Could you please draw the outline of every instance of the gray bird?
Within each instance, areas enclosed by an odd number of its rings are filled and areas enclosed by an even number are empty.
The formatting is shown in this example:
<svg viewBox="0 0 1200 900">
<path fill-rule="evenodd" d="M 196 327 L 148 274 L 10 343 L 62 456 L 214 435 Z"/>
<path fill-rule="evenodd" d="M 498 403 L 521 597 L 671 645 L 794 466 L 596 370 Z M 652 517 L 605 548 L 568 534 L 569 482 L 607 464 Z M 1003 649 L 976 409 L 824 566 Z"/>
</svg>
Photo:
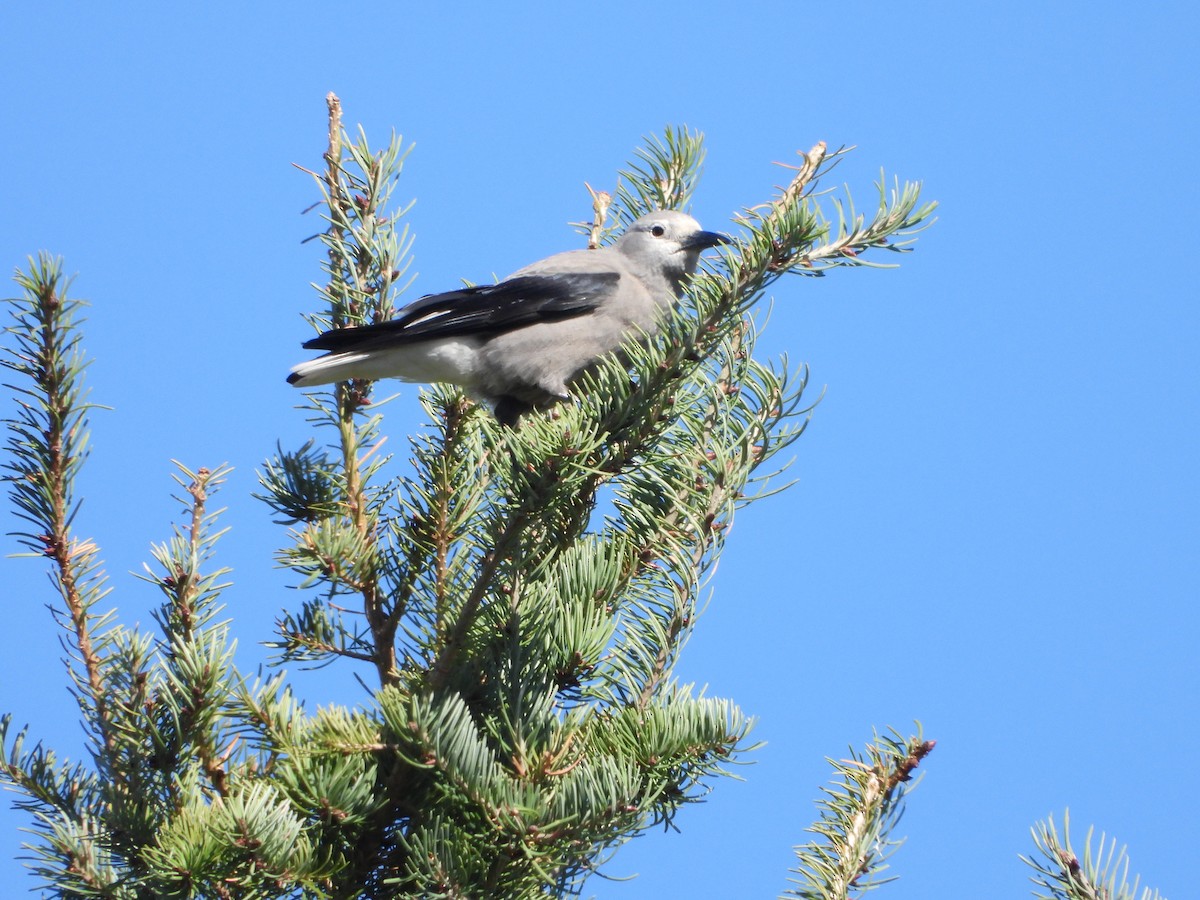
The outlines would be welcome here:
<svg viewBox="0 0 1200 900">
<path fill-rule="evenodd" d="M 498 420 L 512 427 L 524 413 L 567 399 L 570 382 L 632 335 L 655 332 L 665 311 L 681 296 L 686 279 L 695 272 L 701 251 L 731 240 L 722 234 L 704 231 L 690 215 L 665 209 L 638 218 L 614 243 L 602 249 L 566 251 L 530 264 L 500 282 L 425 296 L 400 310 L 397 318 L 383 323 L 328 331 L 302 345 L 307 349 L 328 350 L 325 355 L 294 367 L 287 381 L 300 388 L 352 379 L 394 378 L 411 382 L 457 384 L 492 407 Z"/>
</svg>

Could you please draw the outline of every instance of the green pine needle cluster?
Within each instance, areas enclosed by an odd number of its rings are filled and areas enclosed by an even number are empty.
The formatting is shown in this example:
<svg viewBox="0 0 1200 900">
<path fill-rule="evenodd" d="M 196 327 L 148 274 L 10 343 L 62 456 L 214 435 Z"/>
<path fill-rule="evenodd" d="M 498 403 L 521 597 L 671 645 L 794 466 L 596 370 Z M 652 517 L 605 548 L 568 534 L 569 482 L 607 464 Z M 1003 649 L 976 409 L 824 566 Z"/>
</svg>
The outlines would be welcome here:
<svg viewBox="0 0 1200 900">
<path fill-rule="evenodd" d="M 887 860 L 901 843 L 888 837 L 902 814 L 905 795 L 913 788 L 912 772 L 933 749 L 934 742 L 923 740 L 918 729 L 918 735 L 905 739 L 895 732 L 887 736 L 877 736 L 862 755 L 852 751 L 846 760 L 829 760 L 838 781 L 823 789 L 825 795 L 818 803 L 820 818 L 809 830 L 817 838 L 795 848 L 798 861 L 792 887 L 785 896 L 808 900 L 837 900 L 864 893 L 893 879 L 880 877 L 887 867 Z"/>
<path fill-rule="evenodd" d="M 1107 841 L 1104 834 L 1093 844 L 1094 829 L 1089 827 L 1084 846 L 1084 855 L 1081 861 L 1072 847 L 1070 837 L 1070 811 L 1064 813 L 1063 829 L 1061 837 L 1051 816 L 1031 829 L 1038 856 L 1021 857 L 1037 874 L 1031 879 L 1035 885 L 1049 893 L 1035 892 L 1035 896 L 1041 900 L 1164 900 L 1158 892 L 1149 888 L 1139 889 L 1139 877 L 1129 881 L 1129 861 L 1124 847 L 1118 848 L 1115 838 Z"/>
</svg>

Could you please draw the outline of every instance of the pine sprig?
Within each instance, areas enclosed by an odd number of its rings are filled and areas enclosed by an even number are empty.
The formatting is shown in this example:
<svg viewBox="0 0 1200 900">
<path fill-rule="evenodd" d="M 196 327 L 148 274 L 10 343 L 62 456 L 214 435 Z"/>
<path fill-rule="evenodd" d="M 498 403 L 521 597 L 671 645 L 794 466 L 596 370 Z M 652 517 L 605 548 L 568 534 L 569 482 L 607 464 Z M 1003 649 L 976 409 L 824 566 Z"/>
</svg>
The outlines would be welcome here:
<svg viewBox="0 0 1200 900">
<path fill-rule="evenodd" d="M 17 516 L 30 528 L 15 535 L 31 556 L 48 557 L 54 568 L 53 580 L 65 608 L 52 608 L 73 657 L 68 666 L 80 707 L 101 750 L 111 751 L 114 746 L 104 671 L 106 656 L 114 636 L 111 613 L 99 613 L 95 609 L 108 592 L 96 543 L 76 534 L 72 526 L 79 508 L 75 484 L 89 451 L 88 413 L 96 407 L 88 402 L 84 374 L 89 363 L 82 349 L 79 314 L 85 303 L 68 295 L 70 280 L 63 275 L 61 261 L 42 253 L 14 276 L 23 296 L 9 299 L 13 321 L 5 330 L 14 336 L 16 344 L 3 359 L 3 365 L 18 381 L 6 385 L 18 399 L 17 417 L 8 421 L 6 479 Z"/>
<path fill-rule="evenodd" d="M 613 224 L 612 233 L 619 233 L 642 214 L 658 209 L 684 209 L 689 206 L 699 181 L 705 156 L 702 133 L 685 127 L 666 126 L 661 138 L 656 135 L 646 136 L 643 147 L 636 149 L 634 160 L 618 173 L 617 186 L 610 211 Z"/>
<path fill-rule="evenodd" d="M 401 617 L 388 583 L 392 573 L 380 545 L 383 529 L 379 517 L 391 490 L 373 481 L 389 457 L 381 452 L 380 414 L 364 412 L 372 406 L 371 383 L 357 380 L 336 385 L 331 396 L 309 393 L 306 406 L 315 424 L 331 424 L 337 431 L 336 462 L 313 453 L 310 442 L 294 454 L 280 451 L 261 477 L 268 501 L 276 510 L 307 526 L 296 534 L 296 545 L 282 554 L 283 561 L 310 579 L 325 581 L 332 595 L 347 589 L 359 595 L 369 639 L 365 641 L 342 630 L 340 610 L 310 602 L 305 615 L 282 617 L 280 648 L 319 660 L 371 658 L 380 684 L 395 683 L 399 676 L 395 641 Z M 400 222 L 409 207 L 387 212 L 407 151 L 397 136 L 381 151 L 372 151 L 361 128 L 354 141 L 342 126 L 340 100 L 328 94 L 329 140 L 323 173 L 311 172 L 321 192 L 327 228 L 318 236 L 326 248 L 325 285 L 316 287 L 327 308 L 307 318 L 317 331 L 380 322 L 392 318 L 411 259 L 412 240 L 407 225 Z"/>
<path fill-rule="evenodd" d="M 1032 879 L 1034 885 L 1050 893 L 1035 892 L 1035 896 L 1044 900 L 1161 900 L 1161 894 L 1147 887 L 1139 891 L 1139 877 L 1129 881 L 1129 862 L 1125 847 L 1118 848 L 1115 838 L 1109 841 L 1103 833 L 1094 843 L 1094 828 L 1089 828 L 1085 839 L 1083 859 L 1079 858 L 1071 843 L 1069 812 L 1065 812 L 1061 837 L 1051 816 L 1031 829 L 1038 856 L 1020 858 L 1037 872 Z"/>
<path fill-rule="evenodd" d="M 217 542 L 226 531 L 215 528 L 219 512 L 209 512 L 208 500 L 229 475 L 228 467 L 191 471 L 177 462 L 181 475 L 174 476 L 188 497 L 181 500 L 188 522 L 177 530 L 170 541 L 152 548 L 160 571 L 147 567 L 147 579 L 162 591 L 166 601 L 153 613 L 164 635 L 162 677 L 157 695 L 150 701 L 166 712 L 152 731 L 159 743 L 158 752 L 197 760 L 200 769 L 194 774 L 207 780 L 206 790 L 228 797 L 228 760 L 234 746 L 224 722 L 225 708 L 234 690 L 233 650 L 226 622 L 214 622 L 221 609 L 217 599 L 228 583 L 221 581 L 230 571 L 224 567 L 205 572 L 205 564 L 212 560 Z"/>
<path fill-rule="evenodd" d="M 406 640 L 410 673 L 427 670 L 444 647 L 458 607 L 469 594 L 481 548 L 487 544 L 485 511 L 491 491 L 488 459 L 492 455 L 465 397 L 440 386 L 422 395 L 422 402 L 433 424 L 429 430 L 410 438 L 416 475 L 402 482 L 396 494 L 397 510 L 391 518 L 390 542 L 396 556 L 395 613 Z"/>
<path fill-rule="evenodd" d="M 792 882 L 798 886 L 787 891 L 785 896 L 816 900 L 844 900 L 853 892 L 864 893 L 893 879 L 879 877 L 887 867 L 887 859 L 900 843 L 889 836 L 901 816 L 906 795 L 913 788 L 912 773 L 933 748 L 935 742 L 922 739 L 919 729 L 917 735 L 904 739 L 894 730 L 889 736 L 877 736 L 861 755 L 853 751 L 847 760 L 830 760 L 837 780 L 829 787 L 823 788 L 825 797 L 817 802 L 820 818 L 808 830 L 818 836 L 814 840 L 795 848 L 798 862 Z"/>
</svg>

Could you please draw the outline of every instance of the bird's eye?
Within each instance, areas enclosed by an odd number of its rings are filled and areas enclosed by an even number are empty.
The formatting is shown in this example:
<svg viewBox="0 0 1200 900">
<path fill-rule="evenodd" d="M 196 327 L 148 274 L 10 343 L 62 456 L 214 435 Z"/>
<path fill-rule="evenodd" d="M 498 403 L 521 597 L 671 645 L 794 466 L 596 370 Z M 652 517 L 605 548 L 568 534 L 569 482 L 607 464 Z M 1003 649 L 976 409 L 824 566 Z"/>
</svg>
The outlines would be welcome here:
<svg viewBox="0 0 1200 900">
<path fill-rule="evenodd" d="M 664 226 L 656 224 L 650 229 L 653 236 L 657 237 L 661 237 L 665 234 L 666 230 Z"/>
</svg>

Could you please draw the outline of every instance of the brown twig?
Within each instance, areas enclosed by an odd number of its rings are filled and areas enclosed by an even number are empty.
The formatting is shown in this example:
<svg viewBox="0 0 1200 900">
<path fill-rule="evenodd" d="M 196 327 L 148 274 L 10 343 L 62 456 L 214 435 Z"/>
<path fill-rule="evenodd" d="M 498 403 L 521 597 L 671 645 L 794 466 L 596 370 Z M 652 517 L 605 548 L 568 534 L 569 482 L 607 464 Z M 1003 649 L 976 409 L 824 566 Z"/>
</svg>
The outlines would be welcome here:
<svg viewBox="0 0 1200 900">
<path fill-rule="evenodd" d="M 593 222 L 589 232 L 588 249 L 598 249 L 601 244 L 601 239 L 604 232 L 608 211 L 612 203 L 612 197 L 607 191 L 597 191 L 585 182 L 585 186 L 592 200 L 593 212 Z"/>
<path fill-rule="evenodd" d="M 771 205 L 771 211 L 767 217 L 767 221 L 777 220 L 781 216 L 783 211 L 799 202 L 826 158 L 827 144 L 821 140 L 807 153 L 798 153 L 803 161 L 798 167 L 780 163 L 781 166 L 795 170 L 797 174 L 781 194 Z"/>
</svg>

